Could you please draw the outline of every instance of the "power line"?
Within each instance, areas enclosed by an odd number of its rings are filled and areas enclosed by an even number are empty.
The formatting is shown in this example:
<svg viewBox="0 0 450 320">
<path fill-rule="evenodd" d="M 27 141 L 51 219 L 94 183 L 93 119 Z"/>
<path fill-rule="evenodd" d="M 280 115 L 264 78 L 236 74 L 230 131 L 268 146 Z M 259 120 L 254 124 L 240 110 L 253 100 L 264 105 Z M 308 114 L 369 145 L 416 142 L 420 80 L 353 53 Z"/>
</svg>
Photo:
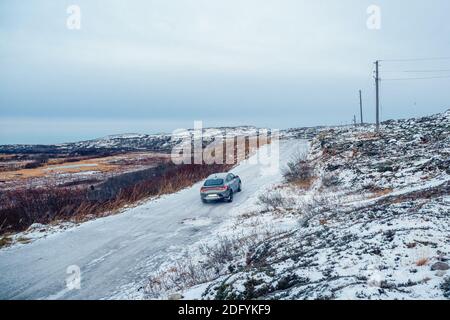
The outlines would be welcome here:
<svg viewBox="0 0 450 320">
<path fill-rule="evenodd" d="M 406 70 L 402 72 L 409 73 L 424 73 L 441 72 L 450 72 L 450 69 L 443 69 L 439 70 Z"/>
<path fill-rule="evenodd" d="M 375 93 L 376 102 L 375 100 L 376 112 L 376 127 L 377 133 L 380 129 L 380 118 L 381 114 L 380 95 L 380 81 L 408 81 L 417 80 L 440 79 L 450 79 L 450 75 L 442 75 L 440 76 L 436 75 L 425 77 L 419 77 L 387 78 L 380 79 L 380 62 L 402 62 L 425 61 L 439 61 L 450 60 L 450 57 L 436 57 L 432 58 L 408 59 L 402 59 L 380 60 L 375 61 L 375 69 L 374 74 L 376 95 Z M 383 72 L 410 73 L 431 73 L 450 72 L 450 69 L 422 69 L 420 70 L 406 70 L 398 71 L 392 70 Z M 441 66 L 441 68 L 447 68 L 447 66 Z"/>
<path fill-rule="evenodd" d="M 436 69 L 434 70 L 401 70 L 397 71 L 393 70 L 383 70 L 383 72 L 390 73 L 430 73 L 437 72 L 435 73 L 444 72 L 450 72 L 450 69 L 439 69 L 441 70 Z"/>
<path fill-rule="evenodd" d="M 450 78 L 450 74 L 449 76 L 440 76 L 428 77 L 424 77 L 406 78 L 386 78 L 380 79 L 383 81 L 397 81 L 414 80 L 419 80 L 436 79 L 441 79 Z"/>
<path fill-rule="evenodd" d="M 450 60 L 450 57 L 436 57 L 432 58 L 424 58 L 406 59 L 394 59 L 378 60 L 381 62 L 400 62 L 417 61 L 429 61 L 446 60 Z"/>
</svg>

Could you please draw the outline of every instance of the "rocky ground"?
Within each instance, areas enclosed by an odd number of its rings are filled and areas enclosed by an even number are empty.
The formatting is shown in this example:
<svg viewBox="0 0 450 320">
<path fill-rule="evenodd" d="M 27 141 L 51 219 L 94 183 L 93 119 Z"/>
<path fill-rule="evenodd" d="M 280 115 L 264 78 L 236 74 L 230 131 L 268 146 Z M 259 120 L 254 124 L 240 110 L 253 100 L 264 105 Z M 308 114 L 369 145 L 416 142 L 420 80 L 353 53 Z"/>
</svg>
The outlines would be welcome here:
<svg viewBox="0 0 450 320">
<path fill-rule="evenodd" d="M 146 291 L 149 298 L 160 297 L 209 299 L 450 299 L 450 110 L 445 113 L 423 118 L 384 122 L 378 135 L 372 126 L 323 129 L 312 140 L 309 154 L 300 161 L 302 170 L 310 173 L 267 190 L 256 199 L 253 207 L 248 207 L 213 239 L 206 240 L 196 248 L 191 248 L 181 259 L 189 259 L 189 268 L 179 271 L 180 261 L 151 277 Z"/>
</svg>

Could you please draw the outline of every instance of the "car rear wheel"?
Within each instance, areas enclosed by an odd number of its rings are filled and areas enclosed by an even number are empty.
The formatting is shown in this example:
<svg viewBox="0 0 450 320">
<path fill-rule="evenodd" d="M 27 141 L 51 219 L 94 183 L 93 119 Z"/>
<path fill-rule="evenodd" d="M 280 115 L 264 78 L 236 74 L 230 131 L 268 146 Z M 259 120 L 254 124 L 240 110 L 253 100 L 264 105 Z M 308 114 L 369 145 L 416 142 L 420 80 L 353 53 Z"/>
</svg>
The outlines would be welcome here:
<svg viewBox="0 0 450 320">
<path fill-rule="evenodd" d="M 229 203 L 233 202 L 233 192 L 231 189 L 228 197 L 227 199 L 227 203 L 228 201 Z"/>
<path fill-rule="evenodd" d="M 239 183 L 238 188 L 238 190 L 236 191 L 241 192 L 242 190 L 241 183 Z"/>
</svg>

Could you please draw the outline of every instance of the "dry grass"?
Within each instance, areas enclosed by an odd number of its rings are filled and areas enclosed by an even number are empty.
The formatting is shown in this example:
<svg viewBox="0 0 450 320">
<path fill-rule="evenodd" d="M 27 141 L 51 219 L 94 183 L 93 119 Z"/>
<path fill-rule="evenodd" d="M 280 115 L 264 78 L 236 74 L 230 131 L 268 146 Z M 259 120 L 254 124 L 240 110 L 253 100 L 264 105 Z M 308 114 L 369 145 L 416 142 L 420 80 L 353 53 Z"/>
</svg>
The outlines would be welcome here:
<svg viewBox="0 0 450 320">
<path fill-rule="evenodd" d="M 58 164 L 49 165 L 45 165 L 37 168 L 23 169 L 1 172 L 0 177 L 1 180 L 9 180 L 26 179 L 44 177 L 56 172 L 59 173 L 76 173 L 86 171 L 97 171 L 106 172 L 111 171 L 118 168 L 114 165 L 113 165 L 94 159 L 85 160 L 74 162 L 62 162 Z M 65 166 L 72 166 L 68 168 L 62 168 Z"/>
<path fill-rule="evenodd" d="M 15 155 L 13 154 L 0 154 L 0 161 L 2 161 L 14 159 Z"/>
<path fill-rule="evenodd" d="M 317 178 L 314 174 L 315 169 L 313 163 L 307 159 L 307 153 L 297 153 L 287 165 L 287 166 L 283 171 L 283 175 L 285 179 L 289 184 L 293 185 L 298 188 L 303 189 L 309 189 Z"/>
<path fill-rule="evenodd" d="M 47 224 L 55 220 L 69 220 L 77 222 L 81 222 L 92 217 L 104 216 L 115 212 L 127 205 L 133 204 L 150 197 L 176 192 L 192 185 L 202 179 L 215 172 L 228 171 L 233 165 L 184 165 L 178 166 L 167 164 L 163 166 L 163 173 L 159 176 L 152 176 L 147 179 L 121 189 L 109 200 L 89 200 L 89 189 L 80 187 L 72 188 L 60 188 L 52 186 L 37 188 L 18 189 L 7 191 L 2 194 L 0 213 L 0 221 L 4 221 L 0 227 L 0 233 L 22 231 L 35 222 Z"/>
<path fill-rule="evenodd" d="M 407 243 L 406 246 L 408 249 L 412 249 L 417 247 L 417 243 L 413 242 L 411 243 Z"/>
<path fill-rule="evenodd" d="M 356 134 L 355 137 L 358 141 L 362 141 L 375 140 L 379 139 L 379 134 L 375 132 L 364 132 L 362 133 Z"/>
<path fill-rule="evenodd" d="M 0 195 L 0 234 L 8 232 L 16 232 L 25 230 L 33 223 L 49 224 L 55 221 L 70 221 L 79 222 L 116 213 L 125 206 L 134 205 L 145 199 L 166 194 L 173 193 L 190 186 L 216 172 L 227 172 L 237 163 L 237 159 L 233 164 L 195 164 L 175 165 L 166 161 L 157 166 L 157 175 L 148 176 L 143 179 L 138 178 L 129 184 L 119 187 L 106 197 L 92 197 L 92 192 L 85 186 L 65 186 L 58 187 L 53 184 L 49 184 L 38 188 L 26 187 L 3 191 Z M 69 172 L 73 169 L 78 170 L 113 170 L 121 165 L 111 164 L 123 161 L 119 156 L 111 156 L 100 159 L 92 159 L 80 161 L 69 162 L 70 167 L 82 164 L 99 164 L 94 167 L 66 168 Z M 30 175 L 39 173 L 43 168 L 26 170 Z M 251 154 L 249 143 L 246 142 L 245 159 Z M 147 155 L 138 154 L 135 158 L 139 161 L 145 159 Z M 44 168 L 52 168 L 60 166 L 49 165 L 45 164 Z M 238 147 L 235 143 L 235 155 Z M 159 154 L 161 159 L 168 159 Z"/>
<path fill-rule="evenodd" d="M 108 172 L 121 170 L 121 166 L 131 166 L 157 164 L 169 161 L 169 155 L 165 154 L 149 152 L 136 152 L 124 154 L 108 156 L 88 157 L 72 157 L 64 158 L 58 157 L 50 159 L 45 163 L 35 168 L 24 168 L 20 167 L 0 172 L 0 180 L 11 181 L 19 179 L 41 178 L 46 177 L 52 174 L 57 173 L 72 174 L 87 171 L 91 171 Z M 66 166 L 71 166 L 68 168 L 63 168 Z"/>
<path fill-rule="evenodd" d="M 274 191 L 270 193 L 261 194 L 258 198 L 258 203 L 264 206 L 266 211 L 267 210 L 276 210 L 285 206 L 285 200 L 282 196 L 280 192 Z"/>
<path fill-rule="evenodd" d="M 243 221 L 244 221 L 251 218 L 259 216 L 261 213 L 257 211 L 250 211 L 242 214 L 238 217 L 238 220 Z"/>
<path fill-rule="evenodd" d="M 416 266 L 420 267 L 423 266 L 427 265 L 429 261 L 429 259 L 427 258 L 423 258 L 419 259 L 416 263 Z"/>
<path fill-rule="evenodd" d="M 375 199 L 380 197 L 385 196 L 392 193 L 393 191 L 393 189 L 391 188 L 377 188 L 379 189 L 371 190 L 372 194 L 369 198 L 371 199 Z"/>
<path fill-rule="evenodd" d="M 314 183 L 317 179 L 316 177 L 309 177 L 311 178 L 300 180 L 296 180 L 298 181 L 291 182 L 291 186 L 292 185 L 299 189 L 306 190 L 310 189 Z"/>
<path fill-rule="evenodd" d="M 12 244 L 12 240 L 10 236 L 9 235 L 5 235 L 1 237 L 0 238 L 0 248 L 10 246 L 8 245 Z"/>
<path fill-rule="evenodd" d="M 27 238 L 23 236 L 20 237 L 16 240 L 17 242 L 22 244 L 26 244 L 31 242 L 31 239 Z"/>
<path fill-rule="evenodd" d="M 175 263 L 162 269 L 151 276 L 144 291 L 152 297 L 160 297 L 161 293 L 169 291 L 178 290 L 177 291 L 216 279 L 220 276 L 232 273 L 237 268 L 232 262 L 239 258 L 246 259 L 247 267 L 253 263 L 249 249 L 254 247 L 258 244 L 281 233 L 268 230 L 256 230 L 248 235 L 241 234 L 229 237 L 219 237 L 215 244 L 204 244 L 199 247 L 199 252 L 202 258 L 198 261 L 194 261 L 188 257 L 178 258 Z"/>
</svg>

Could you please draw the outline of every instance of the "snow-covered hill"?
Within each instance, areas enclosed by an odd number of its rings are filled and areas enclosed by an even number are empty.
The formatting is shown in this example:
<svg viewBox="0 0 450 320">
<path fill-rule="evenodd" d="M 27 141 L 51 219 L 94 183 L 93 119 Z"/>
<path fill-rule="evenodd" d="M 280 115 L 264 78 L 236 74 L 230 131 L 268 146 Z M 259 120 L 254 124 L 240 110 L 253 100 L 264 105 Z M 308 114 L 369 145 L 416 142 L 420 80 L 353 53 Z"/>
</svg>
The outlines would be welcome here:
<svg viewBox="0 0 450 320">
<path fill-rule="evenodd" d="M 315 172 L 311 181 L 293 181 L 261 192 L 252 205 L 212 237 L 205 237 L 201 242 L 187 250 L 182 263 L 176 262 L 168 265 L 150 278 L 147 288 L 148 297 L 178 297 L 202 299 L 450 299 L 450 111 L 442 114 L 416 119 L 389 121 L 384 123 L 380 134 L 376 134 L 373 127 L 323 129 L 312 142 L 310 153 L 301 168 L 310 168 Z"/>
<path fill-rule="evenodd" d="M 190 136 L 194 137 L 194 129 L 189 129 L 171 134 L 164 133 L 158 134 L 140 134 L 132 133 L 113 135 L 101 138 L 91 140 L 51 145 L 4 145 L 0 146 L 0 153 L 73 153 L 91 151 L 146 151 L 169 152 L 176 145 L 182 142 L 183 139 Z M 257 134 L 258 129 L 250 126 L 242 126 L 238 127 L 216 128 L 205 128 L 202 132 L 202 137 L 205 143 L 212 141 L 217 136 L 226 134 L 230 136 L 253 136 Z"/>
<path fill-rule="evenodd" d="M 91 140 L 50 145 L 0 145 L 0 153 L 47 153 L 51 154 L 62 153 L 81 154 L 85 153 L 141 151 L 170 152 L 174 146 L 179 144 L 188 137 L 194 139 L 194 129 L 188 129 L 173 133 L 147 134 L 132 133 L 113 135 Z M 256 136 L 259 132 L 263 133 L 268 132 L 270 135 L 271 129 L 259 128 L 251 126 L 239 126 L 232 127 L 206 128 L 202 130 L 202 139 L 205 145 L 211 142 L 217 137 Z M 298 128 L 278 131 L 281 138 L 294 138 L 305 139 L 312 138 L 318 131 L 322 127 L 313 127 L 311 128 Z"/>
</svg>

